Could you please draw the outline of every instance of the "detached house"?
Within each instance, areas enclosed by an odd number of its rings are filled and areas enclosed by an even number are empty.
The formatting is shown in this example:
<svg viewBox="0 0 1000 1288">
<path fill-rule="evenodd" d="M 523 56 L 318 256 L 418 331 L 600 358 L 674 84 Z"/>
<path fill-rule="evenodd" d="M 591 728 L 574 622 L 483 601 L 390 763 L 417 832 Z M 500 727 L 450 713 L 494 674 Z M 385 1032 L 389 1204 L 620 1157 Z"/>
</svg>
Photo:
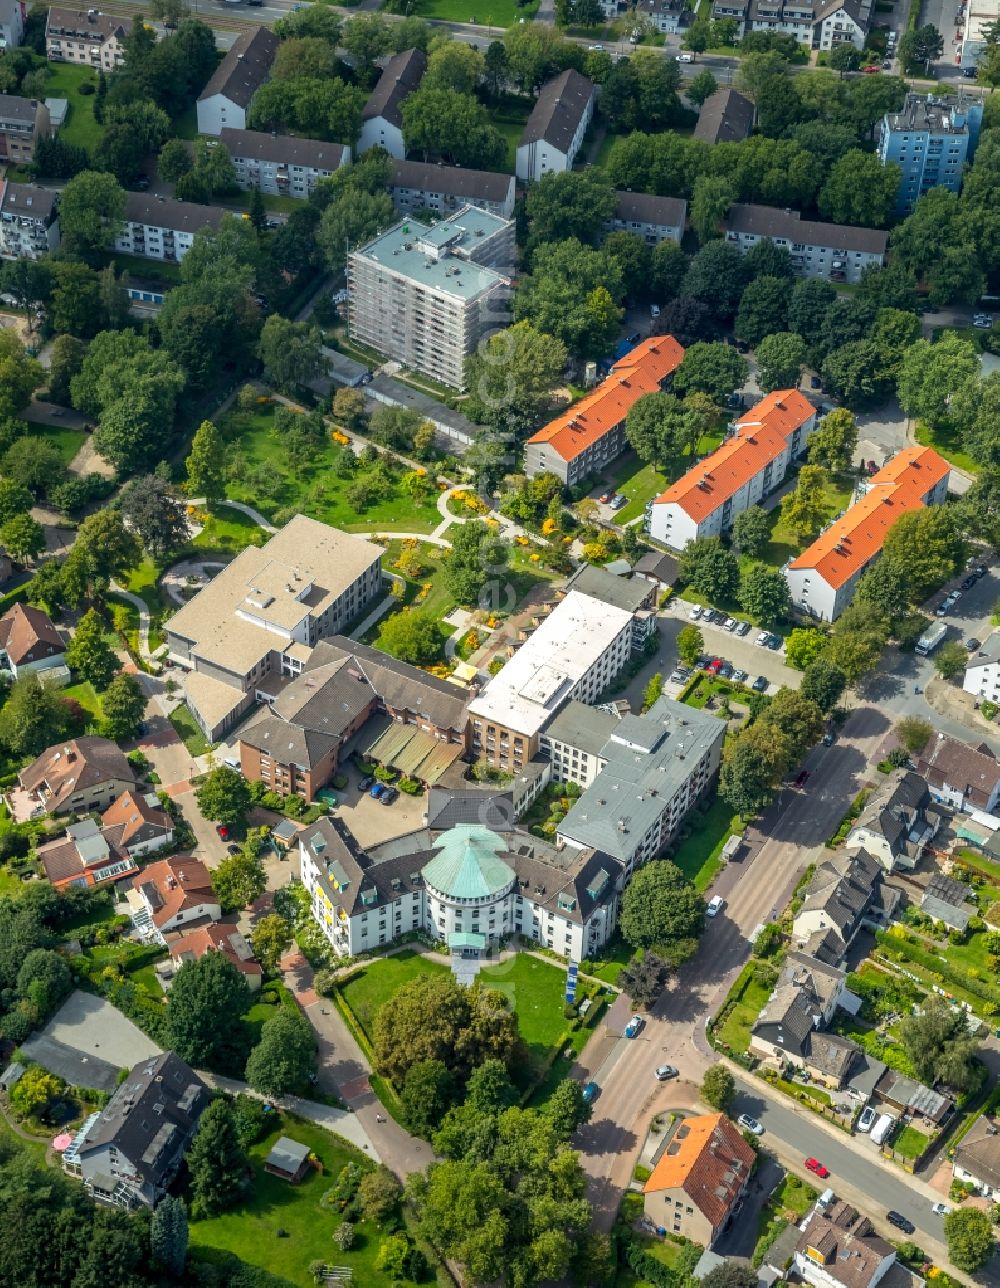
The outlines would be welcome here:
<svg viewBox="0 0 1000 1288">
<path fill-rule="evenodd" d="M 953 1174 L 956 1180 L 970 1182 L 976 1186 L 979 1194 L 994 1201 L 1000 1200 L 1000 1119 L 994 1114 L 983 1113 L 954 1149 Z"/>
<path fill-rule="evenodd" d="M 722 1113 L 680 1118 L 674 1131 L 666 1138 L 643 1189 L 645 1215 L 656 1226 L 709 1248 L 728 1225 L 746 1190 L 756 1153 L 743 1138 L 739 1128 Z"/>
<path fill-rule="evenodd" d="M 173 842 L 173 819 L 160 806 L 155 793 L 140 794 L 125 790 L 105 812 L 99 825 L 91 818 L 85 818 L 67 828 L 66 836 L 38 848 L 38 857 L 47 878 L 56 889 L 78 886 L 88 887 L 106 883 L 137 871 L 137 858 L 156 852 Z"/>
<path fill-rule="evenodd" d="M 792 952 L 787 957 L 772 994 L 753 1027 L 751 1037 L 751 1049 L 762 1056 L 804 1065 L 809 1054 L 810 1040 L 815 1030 L 826 1027 L 847 996 L 845 971 L 839 967 L 827 965 L 798 952 Z"/>
<path fill-rule="evenodd" d="M 870 797 L 847 838 L 845 846 L 848 851 L 863 850 L 878 861 L 886 871 L 915 868 L 926 847 L 936 834 L 940 824 L 940 816 L 933 808 L 930 793 L 924 780 L 911 771 L 900 770 L 892 774 Z"/>
<path fill-rule="evenodd" d="M 754 106 L 750 100 L 732 88 L 719 88 L 702 105 L 694 132 L 694 137 L 710 144 L 725 142 L 742 142 L 750 135 L 754 122 Z M 720 14 L 716 5 L 715 17 L 731 15 Z"/>
<path fill-rule="evenodd" d="M 820 863 L 805 890 L 803 900 L 793 922 L 793 939 L 803 945 L 819 932 L 836 935 L 845 953 L 861 928 L 882 929 L 888 924 L 900 900 L 900 892 L 883 883 L 883 865 L 862 847 L 851 853 L 838 853 Z"/>
<path fill-rule="evenodd" d="M 81 1179 L 95 1201 L 127 1210 L 144 1206 L 152 1209 L 165 1196 L 195 1133 L 200 1116 L 212 1097 L 206 1085 L 181 1058 L 171 1051 L 134 1067 L 102 1110 L 88 1119 L 63 1155 L 64 1170 Z"/>
<path fill-rule="evenodd" d="M 220 952 L 243 976 L 251 991 L 259 991 L 262 981 L 262 967 L 254 958 L 251 948 L 236 926 L 211 923 L 186 932 L 176 937 L 171 937 L 168 945 L 171 961 L 170 969 L 176 971 L 187 962 L 199 960 L 210 952 Z"/>
<path fill-rule="evenodd" d="M 734 425 L 732 434 L 713 453 L 692 467 L 653 502 L 650 524 L 650 536 L 676 550 L 683 550 L 692 541 L 726 532 L 738 514 L 756 504 L 782 483 L 793 461 L 803 454 L 817 421 L 817 410 L 798 389 L 771 392 Z"/>
<path fill-rule="evenodd" d="M 978 810 L 995 815 L 1000 805 L 1000 764 L 986 743 L 973 746 L 940 732 L 935 732 L 922 750 L 913 756 L 916 771 L 927 783 L 934 799 L 959 811 Z"/>
<path fill-rule="evenodd" d="M 404 160 L 406 153 L 402 124 L 402 107 L 405 100 L 419 85 L 427 69 L 427 57 L 421 50 L 413 48 L 395 55 L 386 65 L 362 112 L 362 123 L 357 149 L 359 155 L 376 146 L 383 148 L 393 159 Z"/>
<path fill-rule="evenodd" d="M 801 1232 L 794 1255 L 794 1270 L 801 1279 L 817 1288 L 873 1288 L 886 1277 L 896 1263 L 896 1253 L 892 1245 L 876 1233 L 870 1221 L 847 1203 L 834 1199 L 828 1202 L 821 1198 L 799 1228 Z"/>
<path fill-rule="evenodd" d="M 9 670 L 15 679 L 26 674 L 64 666 L 65 643 L 46 613 L 30 605 L 16 603 L 0 620 L 0 669 Z"/>
<path fill-rule="evenodd" d="M 536 182 L 548 173 L 570 171 L 593 116 L 596 99 L 596 88 L 592 81 L 574 69 L 568 69 L 542 87 L 526 125 L 517 148 L 515 170 L 516 178 L 524 183 Z"/>
<path fill-rule="evenodd" d="M 124 63 L 125 40 L 131 30 L 133 18 L 101 13 L 98 9 L 76 10 L 51 7 L 48 12 L 45 37 L 47 58 L 51 61 L 72 63 L 110 72 Z"/>
<path fill-rule="evenodd" d="M 606 379 L 592 391 L 527 440 L 525 455 L 525 473 L 530 477 L 543 473 L 553 473 L 569 487 L 603 469 L 626 449 L 625 424 L 629 410 L 644 395 L 662 390 L 683 360 L 684 349 L 672 336 L 656 336 L 645 339 L 613 366 Z"/>
<path fill-rule="evenodd" d="M 221 906 L 212 888 L 209 871 L 201 861 L 188 856 L 173 856 L 148 865 L 134 880 L 128 898 L 133 923 L 137 930 L 154 942 L 165 943 L 167 933 L 205 920 L 216 921 L 221 917 Z"/>
<path fill-rule="evenodd" d="M 49 748 L 18 775 L 22 791 L 27 801 L 15 801 L 15 817 L 27 817 L 42 813 L 79 813 L 105 809 L 124 792 L 135 787 L 139 779 L 121 750 L 114 742 L 100 737 L 84 736 Z M 19 813 L 19 807 L 25 808 L 25 813 Z"/>
</svg>

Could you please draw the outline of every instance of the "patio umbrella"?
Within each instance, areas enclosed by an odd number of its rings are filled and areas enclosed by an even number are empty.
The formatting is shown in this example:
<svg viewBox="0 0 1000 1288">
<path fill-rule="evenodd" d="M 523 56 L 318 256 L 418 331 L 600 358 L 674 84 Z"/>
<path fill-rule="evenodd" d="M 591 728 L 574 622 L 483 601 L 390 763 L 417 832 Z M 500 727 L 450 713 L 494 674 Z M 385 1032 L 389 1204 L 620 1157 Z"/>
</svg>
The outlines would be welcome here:
<svg viewBox="0 0 1000 1288">
<path fill-rule="evenodd" d="M 74 1137 L 70 1133 L 64 1132 L 56 1136 L 52 1142 L 52 1146 L 55 1151 L 62 1153 L 69 1147 Z"/>
</svg>

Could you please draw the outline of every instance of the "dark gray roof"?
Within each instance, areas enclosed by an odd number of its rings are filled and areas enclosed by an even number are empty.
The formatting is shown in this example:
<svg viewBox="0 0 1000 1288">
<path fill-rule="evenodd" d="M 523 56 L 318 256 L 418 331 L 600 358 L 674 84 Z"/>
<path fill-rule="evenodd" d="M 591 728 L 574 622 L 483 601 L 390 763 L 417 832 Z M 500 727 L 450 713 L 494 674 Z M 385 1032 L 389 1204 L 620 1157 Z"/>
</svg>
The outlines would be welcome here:
<svg viewBox="0 0 1000 1288">
<path fill-rule="evenodd" d="M 871 1096 L 875 1087 L 885 1072 L 887 1067 L 884 1063 L 861 1049 L 858 1053 L 850 1071 L 848 1082 L 850 1088 L 866 1098 Z"/>
<path fill-rule="evenodd" d="M 425 418 L 450 427 L 467 443 L 471 443 L 479 431 L 477 426 L 462 412 L 446 406 L 410 385 L 379 372 L 373 376 L 367 387 L 368 392 L 381 395 L 380 401 L 410 408 Z"/>
<path fill-rule="evenodd" d="M 730 208 L 725 220 L 726 230 L 769 238 L 783 238 L 806 245 L 884 255 L 887 247 L 888 233 L 868 228 L 805 220 L 797 212 L 763 205 L 747 204 L 734 204 Z"/>
<path fill-rule="evenodd" d="M 976 914 L 976 905 L 970 901 L 970 892 L 969 887 L 941 873 L 935 873 L 925 889 L 920 905 L 921 909 L 936 920 L 940 920 L 952 928 L 964 930 L 972 916 Z"/>
<path fill-rule="evenodd" d="M 573 69 L 568 69 L 542 87 L 519 141 L 520 147 L 543 139 L 558 151 L 567 152 L 594 93 L 594 86 L 591 80 Z"/>
<path fill-rule="evenodd" d="M 350 672 L 359 674 L 369 683 L 385 706 L 395 711 L 410 711 L 426 717 L 438 727 L 464 731 L 467 723 L 466 708 L 470 695 L 460 688 L 373 648 L 341 636 L 333 636 L 318 643 L 304 669 L 304 677 L 325 664 L 343 658 L 351 658 Z"/>
<path fill-rule="evenodd" d="M 887 1069 L 876 1086 L 877 1095 L 904 1109 L 908 1109 L 935 1122 L 941 1122 L 951 1111 L 953 1104 L 949 1097 L 892 1069 Z"/>
<path fill-rule="evenodd" d="M 426 826 L 435 831 L 445 831 L 456 825 L 478 823 L 500 833 L 514 830 L 515 824 L 512 791 L 501 791 L 484 784 L 482 788 L 470 783 L 466 789 L 455 790 L 437 785 L 430 788 L 427 801 Z"/>
<path fill-rule="evenodd" d="M 743 141 L 751 133 L 754 117 L 754 108 L 751 101 L 731 88 L 720 88 L 703 103 L 693 137 L 710 143 Z"/>
<path fill-rule="evenodd" d="M 814 931 L 803 945 L 803 953 L 827 965 L 839 965 L 843 959 L 847 947 L 840 935 L 832 929 Z"/>
<path fill-rule="evenodd" d="M 834 1077 L 841 1083 L 846 1079 L 860 1048 L 852 1039 L 831 1033 L 813 1031 L 809 1038 L 807 1059 L 810 1066 L 827 1076 Z"/>
<path fill-rule="evenodd" d="M 983 1114 L 955 1148 L 954 1162 L 978 1180 L 988 1185 L 995 1191 L 1000 1189 L 1000 1121 L 994 1116 Z"/>
<path fill-rule="evenodd" d="M 628 191 L 617 191 L 614 218 L 621 221 L 634 221 L 661 227 L 684 229 L 686 221 L 687 202 L 677 198 L 656 196 L 651 194 Z"/>
<path fill-rule="evenodd" d="M 21 121 L 28 125 L 34 125 L 39 105 L 38 100 L 15 95 L 0 94 L 0 119 L 7 121 Z"/>
<path fill-rule="evenodd" d="M 925 889 L 925 897 L 929 895 L 941 901 L 960 908 L 970 900 L 970 890 L 968 886 L 939 872 L 934 874 Z"/>
<path fill-rule="evenodd" d="M 855 826 L 859 828 L 866 827 L 882 835 L 893 854 L 912 853 L 917 847 L 909 839 L 912 830 L 923 825 L 925 819 L 936 823 L 937 815 L 929 809 L 930 795 L 925 782 L 917 773 L 907 770 L 897 772 L 873 794 L 864 807 Z"/>
<path fill-rule="evenodd" d="M 559 712 L 551 723 L 544 729 L 543 739 L 564 743 L 593 755 L 599 755 L 619 721 L 618 717 L 609 712 L 572 699 Z"/>
<path fill-rule="evenodd" d="M 775 988 L 753 1027 L 752 1036 L 798 1056 L 804 1056 L 808 1049 L 809 1039 L 820 1011 L 820 1005 L 811 990 L 788 983 Z"/>
<path fill-rule="evenodd" d="M 567 588 L 579 591 L 603 602 L 632 613 L 637 612 L 651 601 L 655 604 L 655 591 L 645 579 L 614 575 L 603 568 L 585 563 L 570 580 Z"/>
<path fill-rule="evenodd" d="M 56 204 L 58 196 L 57 192 L 31 184 L 23 184 L 7 182 L 0 205 L 0 210 L 22 216 L 34 216 L 40 219 L 48 218 Z"/>
<path fill-rule="evenodd" d="M 672 585 L 677 579 L 679 572 L 679 564 L 676 558 L 666 554 L 655 551 L 651 551 L 641 556 L 634 566 L 634 573 L 640 574 L 655 578 L 664 585 Z"/>
<path fill-rule="evenodd" d="M 476 199 L 502 204 L 507 200 L 514 182 L 513 176 L 499 173 L 409 160 L 393 160 L 389 186 L 393 188 L 406 188 L 424 192 L 440 192 L 468 199 L 475 205 Z"/>
<path fill-rule="evenodd" d="M 423 52 L 416 48 L 401 52 L 390 59 L 362 112 L 362 121 L 380 117 L 398 127 L 402 124 L 401 107 L 406 97 L 417 88 L 426 70 L 427 60 Z"/>
<path fill-rule="evenodd" d="M 881 890 L 882 867 L 878 862 L 862 849 L 850 855 L 839 854 L 819 864 L 806 889 L 800 912 L 821 911 L 829 918 L 843 939 L 850 940 L 857 928 L 861 917 L 877 899 Z"/>
<path fill-rule="evenodd" d="M 362 886 L 370 889 L 374 883 L 365 880 L 365 872 L 369 865 L 368 858 L 347 826 L 341 818 L 325 816 L 303 829 L 298 840 L 312 856 L 321 871 L 320 880 L 330 898 L 341 906 L 349 917 L 359 902 Z"/>
<path fill-rule="evenodd" d="M 220 207 L 210 206 L 164 198 L 136 192 L 126 192 L 125 222 L 171 229 L 176 232 L 195 233 L 205 227 L 217 229 L 226 215 L 232 216 L 233 212 Z"/>
<path fill-rule="evenodd" d="M 255 93 L 268 79 L 280 42 L 273 32 L 261 25 L 250 31 L 242 33 L 234 43 L 199 96 L 199 102 L 220 94 L 244 109 L 249 107 Z"/>
<path fill-rule="evenodd" d="M 97 1150 L 113 1144 L 146 1183 L 156 1185 L 168 1174 L 179 1152 L 194 1133 L 200 1114 L 209 1102 L 210 1094 L 205 1084 L 183 1060 L 172 1051 L 134 1066 L 113 1095 L 79 1147 L 81 1162 Z"/>
<path fill-rule="evenodd" d="M 277 163 L 303 166 L 332 172 L 337 170 L 342 163 L 346 149 L 339 143 L 225 127 L 221 130 L 220 141 L 226 148 L 230 156 Z"/>
</svg>

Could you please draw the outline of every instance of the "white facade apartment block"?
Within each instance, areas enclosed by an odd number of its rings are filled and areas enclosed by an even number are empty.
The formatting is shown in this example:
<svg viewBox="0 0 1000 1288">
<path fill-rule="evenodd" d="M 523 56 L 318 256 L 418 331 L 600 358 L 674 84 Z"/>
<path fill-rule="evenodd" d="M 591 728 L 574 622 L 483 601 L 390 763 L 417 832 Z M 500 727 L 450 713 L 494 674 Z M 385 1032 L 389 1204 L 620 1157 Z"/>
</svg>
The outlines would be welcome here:
<svg viewBox="0 0 1000 1288">
<path fill-rule="evenodd" d="M 220 207 L 204 206 L 194 203 L 165 200 L 130 192 L 126 194 L 125 222 L 115 239 L 114 247 L 117 252 L 154 260 L 179 263 L 190 248 L 197 232 L 204 228 L 218 228 L 224 216 L 231 213 Z"/>
<path fill-rule="evenodd" d="M 863 49 L 869 24 L 866 14 L 870 16 L 870 6 L 863 8 L 846 0 L 831 12 L 822 11 L 816 24 L 814 36 L 814 48 L 827 51 L 848 42 L 859 50 Z"/>
<path fill-rule="evenodd" d="M 79 10 L 50 8 L 46 28 L 46 55 L 49 60 L 88 66 L 109 73 L 124 63 L 124 41 L 131 28 L 132 18 L 101 14 L 97 9 Z"/>
<path fill-rule="evenodd" d="M 235 167 L 237 184 L 244 191 L 260 190 L 264 194 L 308 199 L 319 181 L 330 176 L 351 161 L 351 149 L 339 144 L 225 127 L 220 133 L 220 144 L 225 147 Z"/>
<path fill-rule="evenodd" d="M 596 88 L 591 80 L 572 69 L 568 69 L 542 87 L 516 150 L 515 175 L 522 182 L 538 182 L 546 173 L 559 173 L 571 170 L 593 116 L 596 100 Z"/>
<path fill-rule="evenodd" d="M 761 205 L 737 204 L 731 207 L 725 219 L 726 240 L 744 255 L 761 240 L 769 239 L 778 247 L 789 252 L 793 271 L 800 276 L 816 277 L 837 282 L 858 283 L 865 268 L 884 264 L 889 234 L 877 230 L 801 219 L 799 213 Z"/>
<path fill-rule="evenodd" d="M 347 261 L 349 336 L 416 370 L 457 389 L 464 386 L 465 360 L 486 333 L 509 324 L 511 279 L 492 265 L 513 265 L 513 224 L 468 206 L 432 228 L 404 221 L 350 254 Z"/>
<path fill-rule="evenodd" d="M 261 25 L 240 34 L 200 94 L 196 109 L 199 134 L 219 136 L 224 128 L 245 129 L 253 98 L 257 91 L 269 78 L 280 40 L 273 32 Z"/>
<path fill-rule="evenodd" d="M 811 46 L 813 37 L 814 11 L 811 0 L 751 0 L 748 26 L 750 31 L 762 31 L 793 36 L 799 43 Z"/>
<path fill-rule="evenodd" d="M 7 183 L 0 199 L 0 259 L 36 259 L 56 249 L 60 242 L 56 193 L 29 185 Z"/>
</svg>

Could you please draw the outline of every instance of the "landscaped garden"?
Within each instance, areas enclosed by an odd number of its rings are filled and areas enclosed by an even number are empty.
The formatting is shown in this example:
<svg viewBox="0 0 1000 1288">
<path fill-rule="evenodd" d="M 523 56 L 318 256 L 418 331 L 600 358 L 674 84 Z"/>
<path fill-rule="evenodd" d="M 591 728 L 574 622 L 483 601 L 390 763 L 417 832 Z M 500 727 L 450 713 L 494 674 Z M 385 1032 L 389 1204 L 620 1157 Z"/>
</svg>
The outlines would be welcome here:
<svg viewBox="0 0 1000 1288">
<path fill-rule="evenodd" d="M 719 796 L 703 809 L 696 810 L 685 821 L 681 838 L 668 856 L 701 893 L 707 890 L 722 864 L 722 851 L 728 839 L 743 830 L 742 819 L 735 815 Z"/>
<path fill-rule="evenodd" d="M 251 413 L 232 412 L 219 425 L 229 447 L 228 497 L 251 504 L 279 526 L 295 513 L 302 513 L 347 532 L 366 532 L 375 530 L 431 532 L 441 520 L 436 505 L 438 490 L 430 479 L 424 488 L 411 489 L 402 482 L 411 471 L 383 454 L 372 464 L 356 458 L 351 448 L 335 442 L 326 431 L 322 439 L 290 439 L 290 435 L 275 428 L 276 407 L 264 403 Z"/>
<path fill-rule="evenodd" d="M 749 1046 L 751 1031 L 759 1015 L 769 998 L 777 977 L 776 967 L 769 962 L 751 961 L 744 968 L 735 982 L 722 1008 L 713 1022 L 712 1031 L 718 1045 L 732 1055 L 744 1056 Z"/>
<path fill-rule="evenodd" d="M 64 468 L 69 465 L 87 440 L 89 436 L 85 430 L 58 425 L 46 425 L 28 421 L 22 437 L 39 439 L 58 451 Z"/>
<path fill-rule="evenodd" d="M 273 1113 L 273 1129 L 250 1150 L 253 1178 L 246 1200 L 220 1215 L 190 1223 L 191 1250 L 211 1261 L 212 1249 L 230 1253 L 247 1262 L 304 1288 L 316 1282 L 310 1268 L 316 1261 L 350 1268 L 354 1283 L 377 1288 L 389 1288 L 394 1276 L 375 1268 L 384 1234 L 373 1223 L 363 1220 L 353 1222 L 355 1238 L 350 1250 L 343 1250 L 334 1240 L 334 1232 L 344 1221 L 338 1204 L 323 1205 L 323 1196 L 335 1187 L 342 1169 L 350 1165 L 367 1172 L 371 1161 L 344 1140 L 307 1121 L 285 1113 Z M 296 1185 L 265 1170 L 264 1161 L 282 1134 L 309 1148 L 314 1164 Z"/>
<path fill-rule="evenodd" d="M 170 712 L 169 719 L 171 724 L 178 735 L 184 743 L 190 755 L 197 756 L 205 754 L 210 748 L 210 744 L 201 728 L 197 723 L 186 703 L 183 703 Z"/>
<path fill-rule="evenodd" d="M 781 569 L 787 561 L 793 558 L 808 546 L 813 538 L 805 538 L 790 529 L 782 520 L 782 511 L 779 504 L 770 513 L 772 520 L 770 541 L 763 553 L 764 562 Z M 829 477 L 824 487 L 824 525 L 850 506 L 856 479 L 848 475 L 834 475 Z"/>
<path fill-rule="evenodd" d="M 48 63 L 45 68 L 48 74 L 45 86 L 45 98 L 60 97 L 67 99 L 67 115 L 65 123 L 60 127 L 59 138 L 65 143 L 86 148 L 91 152 L 103 135 L 103 128 L 94 118 L 94 94 L 82 95 L 79 86 L 86 84 L 96 88 L 97 78 L 94 68 L 63 63 Z"/>
<path fill-rule="evenodd" d="M 787 1174 L 760 1214 L 759 1233 L 752 1260 L 754 1266 L 760 1266 L 767 1250 L 785 1227 L 791 1223 L 798 1223 L 813 1205 L 817 1197 L 817 1190 L 791 1174 Z"/>
</svg>

